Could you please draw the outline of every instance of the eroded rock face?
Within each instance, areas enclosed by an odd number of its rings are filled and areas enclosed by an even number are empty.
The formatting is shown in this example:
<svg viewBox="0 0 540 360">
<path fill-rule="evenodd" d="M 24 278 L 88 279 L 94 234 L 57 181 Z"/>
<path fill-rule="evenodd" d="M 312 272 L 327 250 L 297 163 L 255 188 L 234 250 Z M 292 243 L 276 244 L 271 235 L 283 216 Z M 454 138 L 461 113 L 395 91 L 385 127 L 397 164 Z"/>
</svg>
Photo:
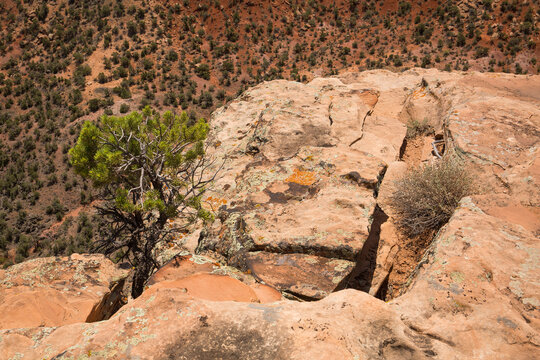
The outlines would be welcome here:
<svg viewBox="0 0 540 360">
<path fill-rule="evenodd" d="M 127 271 L 120 269 L 102 255 L 81 255 L 75 254 L 69 257 L 53 257 L 30 260 L 10 267 L 0 273 L 0 329 L 19 328 L 43 326 L 48 327 L 88 321 L 99 321 L 107 318 L 115 312 L 122 304 L 120 290 Z"/>
<path fill-rule="evenodd" d="M 180 289 L 172 288 L 150 289 L 107 321 L 89 324 L 76 324 L 55 328 L 22 329 L 0 332 L 0 351 L 8 357 L 18 353 L 25 358 L 54 358 L 61 359 L 85 357 L 95 359 L 124 359 L 128 358 L 151 359 L 247 359 L 251 360 L 269 359 L 372 359 L 376 358 L 395 359 L 424 359 L 430 352 L 431 346 L 427 337 L 413 333 L 385 303 L 361 292 L 348 290 L 333 294 L 318 302 L 301 303 L 290 301 L 263 304 L 232 302 L 213 302 L 192 298 Z"/>
<path fill-rule="evenodd" d="M 411 278 L 411 285 L 406 293 L 390 302 L 390 306 L 402 315 L 402 319 L 412 327 L 438 341 L 434 342 L 436 351 L 442 358 L 509 359 L 530 359 L 539 355 L 540 339 L 540 271 L 538 238 L 521 226 L 487 214 L 477 205 L 480 201 L 474 197 L 463 199 L 458 209 L 450 221 L 438 235 L 419 265 L 417 273 Z"/>
<path fill-rule="evenodd" d="M 227 263 L 238 268 L 252 271 L 255 277 L 278 289 L 303 298 L 320 299 L 332 292 L 349 274 L 369 235 L 370 219 L 376 206 L 375 192 L 388 160 L 397 158 L 406 128 L 397 117 L 400 107 L 391 107 L 396 96 L 354 84 L 346 85 L 338 79 L 317 79 L 307 85 L 284 81 L 275 81 L 255 87 L 227 107 L 217 111 L 213 117 L 215 156 L 226 159 L 222 177 L 218 182 L 210 200 L 220 205 L 220 219 L 199 244 L 199 252 L 211 251 L 223 257 Z M 379 101 L 385 102 L 384 110 L 373 112 Z M 395 130 L 394 136 L 390 137 L 380 127 Z"/>
<path fill-rule="evenodd" d="M 213 115 L 214 137 L 212 141 L 214 155 L 224 162 L 223 175 L 209 201 L 213 208 L 220 209 L 220 220 L 205 235 L 197 250 L 222 256 L 226 263 L 246 271 L 256 257 L 258 268 L 273 274 L 263 276 L 269 284 L 291 294 L 318 299 L 336 289 L 333 284 L 346 282 L 349 271 L 335 272 L 320 265 L 331 259 L 355 262 L 361 254 L 369 237 L 377 205 L 391 216 L 387 199 L 392 187 L 389 183 L 403 174 L 407 166 L 415 166 L 449 152 L 456 153 L 470 163 L 483 192 L 513 194 L 522 205 L 537 207 L 538 195 L 538 124 L 540 117 L 536 77 L 493 74 L 460 74 L 439 72 L 434 70 L 413 70 L 399 74 L 383 71 L 344 74 L 332 79 L 316 79 L 306 85 L 294 82 L 276 81 L 259 85 Z M 433 128 L 433 133 L 420 139 L 405 141 L 405 124 L 411 120 L 424 121 Z M 286 278 L 280 279 L 275 274 L 288 272 L 275 267 L 276 263 L 288 264 L 290 258 L 309 254 L 311 261 L 302 263 L 302 271 L 291 271 Z M 388 258 L 387 264 L 379 264 L 372 293 L 392 267 L 393 257 L 382 254 Z M 302 273 L 318 273 L 326 277 L 313 284 L 304 282 Z M 381 180 L 383 194 L 380 200 L 376 198 Z M 406 151 L 408 144 L 417 148 L 412 154 Z M 386 230 L 390 243 L 397 237 Z M 392 168 L 387 179 L 385 173 L 390 164 Z M 398 162 L 404 156 L 408 164 Z M 432 143 L 439 140 L 434 152 Z M 380 243 L 383 248 L 394 245 Z"/>
<path fill-rule="evenodd" d="M 315 299 L 322 298 L 330 294 L 324 291 L 324 289 L 335 289 L 345 276 L 348 275 L 354 266 L 354 263 L 346 260 L 334 259 L 304 254 L 279 254 L 268 252 L 252 252 L 246 255 L 247 264 L 254 277 L 268 284 L 272 284 L 278 288 L 283 289 L 287 289 L 294 294 L 300 294 L 310 299 Z M 314 267 L 318 269 L 318 272 L 313 272 Z"/>
<path fill-rule="evenodd" d="M 371 116 L 366 119 L 365 129 L 369 128 L 369 121 L 378 117 L 385 94 L 393 94 L 393 102 L 386 106 L 398 113 L 397 117 L 404 123 L 411 121 L 424 121 L 432 127 L 434 133 L 414 139 L 405 140 L 401 149 L 399 163 L 385 158 L 388 167 L 378 193 L 377 204 L 389 217 L 380 233 L 378 255 L 370 293 L 375 294 L 381 283 L 388 280 L 392 296 L 398 296 L 411 270 L 420 259 L 422 252 L 418 251 L 418 258 L 408 261 L 415 252 L 414 243 L 402 238 L 392 228 L 392 210 L 389 206 L 388 198 L 392 191 L 392 182 L 404 173 L 407 167 L 420 165 L 437 159 L 432 142 L 438 141 L 435 146 L 440 154 L 454 153 L 467 162 L 476 182 L 476 191 L 490 197 L 511 196 L 509 206 L 492 204 L 485 211 L 529 227 L 536 236 L 540 235 L 538 225 L 540 193 L 539 189 L 540 165 L 538 161 L 540 117 L 540 82 L 538 76 L 520 76 L 505 74 L 451 73 L 415 69 L 401 74 L 377 71 L 339 75 L 339 79 L 344 83 L 378 91 L 380 98 Z M 358 143 L 361 147 L 364 138 Z M 393 134 L 387 126 L 388 133 Z"/>
<path fill-rule="evenodd" d="M 504 359 L 521 360 L 537 358 L 540 349 L 539 180 L 540 77 L 536 76 L 449 73 L 432 70 L 413 70 L 398 74 L 382 71 L 345 74 L 333 79 L 317 79 L 307 85 L 282 81 L 260 84 L 214 115 L 213 155 L 226 162 L 215 191 L 206 201 L 208 206 L 220 210 L 214 227 L 203 233 L 197 250 L 207 255 L 180 254 L 156 273 L 142 296 L 126 305 L 108 321 L 0 331 L 0 354 L 20 358 L 45 358 L 236 359 Z M 437 235 L 424 253 L 412 242 L 404 242 L 394 224 L 390 198 L 394 182 L 412 166 L 436 159 L 431 142 L 441 139 L 436 148 L 444 155 L 451 152 L 463 158 L 474 173 L 480 194 L 465 198 L 447 225 Z M 415 140 L 413 153 L 404 141 L 406 121 L 423 116 L 435 132 Z M 304 303 L 282 299 L 274 288 L 302 300 L 323 299 Z M 357 280 L 352 275 L 362 278 L 354 284 L 366 292 L 348 289 L 336 292 Z M 392 290 L 387 302 L 371 297 Z M 404 263 L 403 254 L 413 254 Z M 35 265 L 17 265 L 30 269 Z"/>
<path fill-rule="evenodd" d="M 278 301 L 282 299 L 281 293 L 272 287 L 257 282 L 256 278 L 249 273 L 243 273 L 237 269 L 219 264 L 214 260 L 204 256 L 189 254 L 179 254 L 153 274 L 148 283 L 150 289 L 161 288 L 173 288 L 184 289 L 186 293 L 192 297 L 216 301 L 232 301 L 266 303 Z"/>
</svg>

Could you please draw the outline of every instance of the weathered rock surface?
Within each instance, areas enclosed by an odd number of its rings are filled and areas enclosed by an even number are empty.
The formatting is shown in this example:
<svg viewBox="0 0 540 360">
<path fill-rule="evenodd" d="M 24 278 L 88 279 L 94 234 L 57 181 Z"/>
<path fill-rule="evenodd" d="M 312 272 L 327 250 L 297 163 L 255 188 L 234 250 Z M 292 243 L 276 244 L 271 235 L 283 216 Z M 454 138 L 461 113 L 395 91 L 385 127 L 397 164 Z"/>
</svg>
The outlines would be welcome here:
<svg viewBox="0 0 540 360">
<path fill-rule="evenodd" d="M 0 355 L 7 357 L 25 358 L 256 359 L 528 359 L 540 358 L 540 242 L 539 180 L 540 77 L 497 74 L 460 74 L 416 69 L 399 74 L 383 71 L 345 74 L 333 79 L 317 79 L 306 85 L 282 81 L 267 82 L 248 91 L 214 115 L 213 155 L 226 161 L 214 193 L 205 202 L 218 213 L 219 221 L 201 234 L 197 250 L 203 255 L 179 255 L 155 274 L 147 291 L 105 321 L 43 328 L 34 323 L 0 331 Z M 405 242 L 393 224 L 393 214 L 389 199 L 395 181 L 408 167 L 437 159 L 431 141 L 443 139 L 436 150 L 443 154 L 453 153 L 465 159 L 477 180 L 477 194 L 462 200 L 457 211 L 425 251 L 411 240 Z M 435 133 L 404 143 L 406 121 L 426 119 Z M 323 299 L 312 302 L 284 301 L 273 288 L 301 299 Z M 386 303 L 370 295 L 390 294 Z M 366 292 L 349 289 L 333 292 L 353 284 Z M 189 239 L 191 249 L 198 234 Z"/>
<path fill-rule="evenodd" d="M 333 259 L 303 254 L 278 254 L 266 252 L 250 252 L 246 257 L 247 266 L 254 276 L 265 283 L 270 284 L 294 296 L 306 297 L 309 299 L 320 299 L 330 294 L 354 266 L 353 262 L 345 260 Z M 318 270 L 318 272 L 311 271 L 315 266 Z"/>
<path fill-rule="evenodd" d="M 270 360 L 283 359 L 372 359 L 376 358 L 395 359 L 421 359 L 431 352 L 430 338 L 411 331 L 385 303 L 361 292 L 348 290 L 333 294 L 319 302 L 301 303 L 290 301 L 265 304 L 195 300 L 179 289 L 171 288 L 160 288 L 154 291 L 150 290 L 123 308 L 108 321 L 88 324 L 75 324 L 56 328 L 17 329 L 0 333 L 0 352 L 9 358 L 18 354 L 25 358 L 54 358 L 58 359 L 79 358 L 102 359 L 187 359 L 191 360 L 222 359 Z"/>
<path fill-rule="evenodd" d="M 156 287 L 161 288 L 166 287 L 184 289 L 191 296 L 208 300 L 219 301 L 233 301 L 256 302 L 264 303 L 278 301 L 282 299 L 281 293 L 268 285 L 257 283 L 255 278 L 250 274 L 243 273 L 234 268 L 222 265 L 209 258 L 203 256 L 190 254 L 183 255 L 179 254 L 153 274 L 147 283 L 151 288 Z"/>
<path fill-rule="evenodd" d="M 241 98 L 215 113 L 211 122 L 215 128 L 215 156 L 227 158 L 223 171 L 224 176 L 217 182 L 216 191 L 210 199 L 221 205 L 220 220 L 199 245 L 199 251 L 209 250 L 219 254 L 231 265 L 244 269 L 251 269 L 256 277 L 277 288 L 303 297 L 319 299 L 331 293 L 350 272 L 369 235 L 370 217 L 374 213 L 376 201 L 374 194 L 388 161 L 398 158 L 405 128 L 397 116 L 399 109 L 386 107 L 375 115 L 373 111 L 379 100 L 391 105 L 395 101 L 394 94 L 381 93 L 377 90 L 346 84 L 337 79 L 317 79 L 307 85 L 283 81 L 275 81 L 258 86 L 245 93 Z M 383 128 L 396 130 L 394 136 L 389 136 Z"/>
<path fill-rule="evenodd" d="M 487 214 L 475 204 L 476 198 L 465 198 L 450 221 L 439 234 L 422 260 L 407 292 L 389 303 L 406 323 L 434 340 L 434 351 L 443 358 L 506 359 L 536 359 L 540 354 L 540 270 L 538 238 L 521 226 Z"/>
<path fill-rule="evenodd" d="M 216 275 L 200 273 L 175 280 L 163 281 L 156 284 L 147 290 L 148 293 L 153 293 L 163 288 L 175 288 L 180 289 L 189 295 L 195 298 L 216 301 L 229 301 L 252 302 L 260 302 L 254 290 L 242 282 L 229 276 Z"/>
<path fill-rule="evenodd" d="M 539 113 L 536 77 L 493 74 L 465 74 L 445 73 L 432 70 L 413 70 L 399 74 L 383 71 L 345 74 L 332 79 L 316 79 L 307 85 L 284 81 L 275 81 L 258 85 L 213 115 L 215 156 L 225 160 L 223 174 L 208 202 L 215 209 L 220 209 L 220 220 L 203 238 L 197 250 L 217 253 L 230 265 L 246 270 L 252 252 L 264 251 L 273 275 L 266 277 L 270 284 L 284 291 L 291 291 L 291 285 L 304 281 L 302 273 L 318 273 L 327 276 L 315 290 L 310 282 L 295 288 L 301 296 L 320 298 L 335 289 L 331 284 L 347 281 L 348 271 L 334 272 L 320 266 L 328 259 L 355 261 L 362 253 L 369 235 L 377 203 L 389 216 L 388 198 L 393 180 L 404 170 L 399 160 L 408 144 L 404 139 L 406 123 L 411 120 L 425 121 L 433 127 L 434 135 L 415 142 L 415 154 L 406 154 L 409 166 L 437 158 L 431 142 L 441 140 L 437 147 L 437 152 L 453 151 L 474 164 L 473 168 L 484 190 L 503 194 L 512 193 L 518 203 L 530 209 L 538 205 L 538 182 L 538 131 Z M 299 254 L 312 256 L 311 261 L 302 263 L 303 272 L 289 272 L 285 278 L 279 280 L 275 274 L 288 272 L 274 265 Z M 393 256 L 385 264 L 378 264 L 375 289 L 392 266 Z M 383 193 L 380 201 L 376 197 L 379 184 L 389 166 L 388 179 L 382 180 Z M 259 268 L 263 268 L 263 258 L 258 256 Z M 390 241 L 397 238 L 387 231 Z"/>
<path fill-rule="evenodd" d="M 75 254 L 66 258 L 53 257 L 30 260 L 10 267 L 0 273 L 0 329 L 44 326 L 49 327 L 87 321 L 99 321 L 107 318 L 115 312 L 122 304 L 120 293 L 122 283 L 128 271 L 120 269 L 102 255 L 79 255 Z"/>
<path fill-rule="evenodd" d="M 210 273 L 221 267 L 217 263 L 206 257 L 188 254 L 183 255 L 177 255 L 152 275 L 147 284 L 151 286 L 157 283 L 164 281 L 176 280 L 196 274 L 201 273 Z"/>
<path fill-rule="evenodd" d="M 405 157 L 410 166 L 436 158 L 431 143 L 434 139 L 444 139 L 444 145 L 439 151 L 451 151 L 467 161 L 475 179 L 476 192 L 485 195 L 476 198 L 486 213 L 523 226 L 539 237 L 540 167 L 538 157 L 540 121 L 540 86 L 537 76 L 518 77 L 514 75 L 492 74 L 447 74 L 429 71 L 420 73 L 423 80 L 404 103 L 404 109 L 401 114 L 403 120 L 410 119 L 422 120 L 422 115 L 434 128 L 435 134 L 431 139 L 425 136 L 405 145 Z M 402 259 L 411 258 L 403 251 L 396 251 L 389 258 L 383 250 L 373 278 L 382 279 L 391 267 L 393 273 L 390 277 L 390 289 L 402 286 L 406 274 L 398 274 L 407 265 L 410 269 L 410 264 Z M 388 197 L 392 190 L 392 183 L 403 171 L 403 165 L 390 164 L 381 185 L 377 203 L 390 217 L 388 222 L 392 222 L 392 210 L 388 205 Z M 410 244 L 390 234 L 381 240 L 380 251 L 388 248 L 385 244 L 397 241 L 407 248 Z M 371 294 L 379 285 L 375 281 Z M 409 151 L 409 144 L 417 147 Z"/>
</svg>

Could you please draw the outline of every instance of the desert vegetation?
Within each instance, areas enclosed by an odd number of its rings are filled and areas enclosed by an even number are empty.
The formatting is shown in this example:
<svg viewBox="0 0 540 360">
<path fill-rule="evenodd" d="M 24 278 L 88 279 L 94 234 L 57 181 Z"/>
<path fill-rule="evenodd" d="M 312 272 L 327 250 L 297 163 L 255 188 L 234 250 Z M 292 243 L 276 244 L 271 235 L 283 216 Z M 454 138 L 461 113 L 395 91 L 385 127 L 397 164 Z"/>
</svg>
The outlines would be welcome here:
<svg viewBox="0 0 540 360">
<path fill-rule="evenodd" d="M 341 71 L 385 68 L 400 72 L 412 67 L 433 67 L 448 71 L 459 70 L 500 71 L 521 74 L 538 73 L 538 7 L 536 2 L 500 1 L 465 2 L 345 0 L 341 1 L 273 2 L 162 0 L 59 1 L 5 0 L 0 6 L 0 263 L 7 265 L 33 255 L 58 255 L 83 250 L 88 241 L 77 229 L 81 222 L 95 232 L 97 227 L 91 206 L 96 194 L 88 181 L 75 176 L 67 152 L 74 145 L 83 123 L 104 114 L 117 115 L 151 106 L 159 111 L 174 110 L 178 113 L 185 111 L 192 122 L 231 100 L 247 88 L 263 81 L 281 78 L 306 82 L 317 76 L 333 75 Z"/>
<path fill-rule="evenodd" d="M 396 188 L 391 198 L 392 207 L 396 212 L 396 223 L 407 236 L 413 237 L 428 234 L 441 228 L 450 218 L 457 207 L 460 200 L 471 193 L 473 181 L 464 164 L 455 157 L 446 157 L 439 161 L 411 169 L 404 177 L 396 182 Z"/>
<path fill-rule="evenodd" d="M 104 115 L 97 124 L 85 122 L 76 145 L 69 151 L 71 163 L 78 174 L 92 181 L 93 186 L 99 189 L 100 203 L 97 207 L 97 213 L 105 219 L 101 235 L 97 237 L 93 250 L 112 256 L 119 261 L 128 261 L 135 270 L 132 282 L 132 297 L 137 297 L 142 293 L 146 281 L 152 272 L 159 267 L 156 257 L 156 246 L 165 241 L 171 241 L 174 234 L 181 232 L 198 219 L 207 220 L 213 215 L 202 207 L 201 202 L 207 187 L 215 178 L 216 172 L 210 173 L 212 162 L 206 157 L 204 143 L 209 128 L 204 119 L 193 122 L 184 111 L 179 117 L 168 111 L 161 116 L 146 106 L 141 113 L 135 112 L 122 117 Z"/>
<path fill-rule="evenodd" d="M 421 135 L 425 135 L 432 134 L 434 131 L 433 127 L 429 124 L 428 119 L 419 120 L 417 119 L 411 119 L 406 123 L 407 129 L 406 136 L 409 140 L 417 137 Z"/>
</svg>

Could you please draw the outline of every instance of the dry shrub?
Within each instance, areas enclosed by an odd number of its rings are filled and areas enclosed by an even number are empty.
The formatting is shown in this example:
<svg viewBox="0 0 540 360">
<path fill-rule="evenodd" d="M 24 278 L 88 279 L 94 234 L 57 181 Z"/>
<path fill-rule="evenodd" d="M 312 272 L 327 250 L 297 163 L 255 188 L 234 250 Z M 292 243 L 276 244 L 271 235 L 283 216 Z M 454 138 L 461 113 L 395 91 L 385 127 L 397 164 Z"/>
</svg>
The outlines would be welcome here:
<svg viewBox="0 0 540 360">
<path fill-rule="evenodd" d="M 401 179 L 397 181 L 395 190 L 391 197 L 391 202 L 397 216 L 396 223 L 403 233 L 411 237 L 420 235 L 433 230 L 437 230 L 449 220 L 461 199 L 471 193 L 472 185 L 472 178 L 465 167 L 458 159 L 446 158 L 435 163 L 412 169 Z"/>
<path fill-rule="evenodd" d="M 407 131 L 406 136 L 408 139 L 412 139 L 418 136 L 422 135 L 426 135 L 433 134 L 434 130 L 427 118 L 422 119 L 424 120 L 411 119 L 407 122 L 406 127 L 407 125 Z"/>
</svg>

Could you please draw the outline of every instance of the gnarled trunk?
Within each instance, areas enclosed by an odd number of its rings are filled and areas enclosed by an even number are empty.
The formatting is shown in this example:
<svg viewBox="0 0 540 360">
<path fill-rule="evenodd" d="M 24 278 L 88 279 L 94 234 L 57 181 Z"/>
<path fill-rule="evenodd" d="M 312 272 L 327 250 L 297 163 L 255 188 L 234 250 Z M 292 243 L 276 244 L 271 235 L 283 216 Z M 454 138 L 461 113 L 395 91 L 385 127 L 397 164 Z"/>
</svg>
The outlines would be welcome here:
<svg viewBox="0 0 540 360">
<path fill-rule="evenodd" d="M 144 256 L 144 254 L 137 257 L 137 263 L 134 270 L 131 293 L 133 298 L 136 298 L 141 295 L 144 290 L 145 285 L 153 269 L 153 264 L 152 260 Z"/>
</svg>

